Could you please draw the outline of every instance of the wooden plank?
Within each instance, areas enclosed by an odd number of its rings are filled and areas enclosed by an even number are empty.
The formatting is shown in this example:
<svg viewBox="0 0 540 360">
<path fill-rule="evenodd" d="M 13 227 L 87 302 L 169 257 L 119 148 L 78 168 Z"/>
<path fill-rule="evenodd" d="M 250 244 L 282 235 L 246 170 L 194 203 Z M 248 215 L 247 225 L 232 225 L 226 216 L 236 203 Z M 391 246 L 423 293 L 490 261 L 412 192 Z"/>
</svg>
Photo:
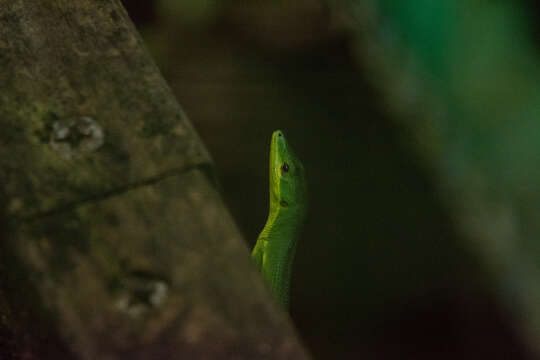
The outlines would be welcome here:
<svg viewBox="0 0 540 360">
<path fill-rule="evenodd" d="M 2 225 L 0 293 L 0 350 L 12 357 L 32 354 L 40 358 L 122 359 L 185 358 L 193 359 L 220 358 L 252 359 L 257 358 L 300 359 L 307 358 L 288 319 L 271 300 L 248 254 L 248 250 L 215 188 L 210 157 L 147 52 L 119 1 L 92 0 L 16 1 L 0 0 L 0 141 L 1 219 Z"/>
</svg>

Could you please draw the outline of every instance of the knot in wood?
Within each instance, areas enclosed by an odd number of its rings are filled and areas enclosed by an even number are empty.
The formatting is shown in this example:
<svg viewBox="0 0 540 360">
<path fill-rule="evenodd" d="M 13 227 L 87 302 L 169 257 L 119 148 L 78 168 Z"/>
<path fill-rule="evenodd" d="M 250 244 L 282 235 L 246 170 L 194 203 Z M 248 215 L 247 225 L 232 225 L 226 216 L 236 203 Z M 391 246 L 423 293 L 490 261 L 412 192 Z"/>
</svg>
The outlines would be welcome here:
<svg viewBox="0 0 540 360">
<path fill-rule="evenodd" d="M 91 117 L 85 116 L 84 116 L 55 121 L 53 124 L 50 139 L 50 146 L 64 158 L 69 159 L 89 153 L 93 152 L 103 145 L 104 141 L 104 133 L 102 127 Z"/>
</svg>

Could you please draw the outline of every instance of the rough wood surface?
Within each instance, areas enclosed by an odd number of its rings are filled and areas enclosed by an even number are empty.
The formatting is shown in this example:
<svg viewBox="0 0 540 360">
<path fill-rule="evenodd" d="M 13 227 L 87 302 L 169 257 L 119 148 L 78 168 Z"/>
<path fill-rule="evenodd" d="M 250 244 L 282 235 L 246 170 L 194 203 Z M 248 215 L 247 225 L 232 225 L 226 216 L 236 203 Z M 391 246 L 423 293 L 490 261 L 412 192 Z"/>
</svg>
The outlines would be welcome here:
<svg viewBox="0 0 540 360">
<path fill-rule="evenodd" d="M 0 261 L 0 352 L 3 358 L 60 358 L 105 359 L 306 358 L 287 318 L 270 300 L 249 258 L 248 251 L 214 186 L 211 160 L 146 51 L 129 18 L 117 0 L 58 0 L 44 1 L 0 0 L 0 197 L 2 201 Z"/>
</svg>

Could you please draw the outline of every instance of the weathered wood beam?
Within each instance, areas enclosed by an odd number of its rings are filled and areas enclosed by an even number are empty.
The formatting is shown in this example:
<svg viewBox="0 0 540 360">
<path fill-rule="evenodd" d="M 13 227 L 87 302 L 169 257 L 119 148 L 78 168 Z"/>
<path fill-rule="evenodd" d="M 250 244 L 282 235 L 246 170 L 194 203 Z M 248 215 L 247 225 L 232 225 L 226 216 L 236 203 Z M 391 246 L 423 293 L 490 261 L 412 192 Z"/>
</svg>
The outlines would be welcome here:
<svg viewBox="0 0 540 360">
<path fill-rule="evenodd" d="M 37 358 L 142 359 L 172 358 L 301 359 L 306 357 L 287 318 L 270 299 L 248 255 L 247 248 L 217 192 L 212 173 L 213 162 L 147 52 L 137 32 L 118 0 L 0 0 L 0 189 L 2 234 L 0 252 L 0 353 L 15 358 L 30 354 Z"/>
</svg>

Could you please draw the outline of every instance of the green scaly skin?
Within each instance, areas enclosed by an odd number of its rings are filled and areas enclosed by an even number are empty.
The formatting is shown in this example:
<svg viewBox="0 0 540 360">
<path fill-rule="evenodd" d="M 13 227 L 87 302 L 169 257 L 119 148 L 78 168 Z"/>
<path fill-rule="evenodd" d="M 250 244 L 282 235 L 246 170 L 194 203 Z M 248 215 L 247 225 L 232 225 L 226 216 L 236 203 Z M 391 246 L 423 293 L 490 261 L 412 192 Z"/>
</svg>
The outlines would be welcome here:
<svg viewBox="0 0 540 360">
<path fill-rule="evenodd" d="M 289 303 L 289 292 L 292 264 L 301 228 L 305 218 L 307 207 L 307 195 L 304 168 L 280 130 L 273 131 L 270 150 L 270 208 L 267 222 L 259 236 L 252 252 L 252 257 L 256 263 L 274 299 L 287 311 Z"/>
</svg>

